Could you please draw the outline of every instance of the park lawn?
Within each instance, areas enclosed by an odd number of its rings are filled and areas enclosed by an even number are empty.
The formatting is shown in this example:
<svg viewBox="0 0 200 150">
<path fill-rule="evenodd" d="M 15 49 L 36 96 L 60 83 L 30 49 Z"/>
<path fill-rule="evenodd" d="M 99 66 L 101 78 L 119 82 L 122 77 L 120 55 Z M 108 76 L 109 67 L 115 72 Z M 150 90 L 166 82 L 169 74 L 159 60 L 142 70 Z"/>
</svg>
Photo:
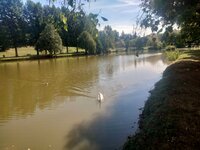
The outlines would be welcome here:
<svg viewBox="0 0 200 150">
<path fill-rule="evenodd" d="M 76 47 L 68 47 L 68 53 L 76 53 L 77 49 L 76 51 Z M 78 52 L 82 53 L 86 51 L 85 50 L 81 48 L 78 48 Z M 66 47 L 63 47 L 63 49 L 62 53 L 66 53 L 67 52 Z"/>
<path fill-rule="evenodd" d="M 8 50 L 4 52 L 0 52 L 0 60 L 5 61 L 23 60 L 27 60 L 32 56 L 36 56 L 37 54 L 36 50 L 32 47 L 28 46 L 29 47 L 24 47 L 18 48 L 18 53 L 19 57 L 15 57 L 15 50 L 13 48 Z M 65 53 L 67 52 L 65 47 L 63 47 L 63 49 L 60 55 L 60 53 L 56 54 L 57 57 L 66 57 L 70 56 L 79 55 L 85 53 L 85 50 L 81 48 L 78 48 L 78 54 L 75 52 L 77 52 L 76 47 L 69 47 L 68 50 L 68 54 Z M 44 51 L 39 54 L 41 55 L 45 55 L 45 52 Z M 5 56 L 5 58 L 2 57 Z"/>
<path fill-rule="evenodd" d="M 184 51 L 179 55 L 178 60 L 200 60 L 200 50 L 192 50 L 188 51 Z"/>
<path fill-rule="evenodd" d="M 37 54 L 35 49 L 33 48 L 35 47 L 20 47 L 22 48 L 18 48 L 18 55 L 20 56 L 35 55 Z M 10 49 L 4 52 L 0 52 L 0 57 L 3 57 L 4 54 L 6 58 L 7 57 L 15 57 L 15 51 L 13 47 L 12 49 Z"/>
<path fill-rule="evenodd" d="M 155 84 L 155 88 L 151 91 L 150 90 L 150 95 L 140 116 L 139 125 L 139 130 L 136 134 L 129 138 L 125 144 L 123 149 L 128 150 L 155 150 L 159 149 L 166 150 L 175 149 L 179 150 L 184 149 L 191 150 L 195 150 L 199 149 L 200 141 L 200 79 L 199 81 L 200 73 L 200 50 L 191 50 L 189 51 L 185 51 L 179 55 L 178 60 L 167 67 L 163 74 L 163 78 L 159 82 Z"/>
</svg>

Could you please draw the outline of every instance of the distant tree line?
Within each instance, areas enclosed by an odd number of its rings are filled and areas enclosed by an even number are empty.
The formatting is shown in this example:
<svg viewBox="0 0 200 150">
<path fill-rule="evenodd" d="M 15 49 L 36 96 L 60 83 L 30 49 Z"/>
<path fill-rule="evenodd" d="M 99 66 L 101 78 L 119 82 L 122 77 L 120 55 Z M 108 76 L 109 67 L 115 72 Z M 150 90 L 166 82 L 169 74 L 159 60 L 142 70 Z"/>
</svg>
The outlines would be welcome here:
<svg viewBox="0 0 200 150">
<path fill-rule="evenodd" d="M 91 13 L 87 15 L 82 8 L 82 4 L 72 0 L 63 1 L 64 5 L 61 7 L 57 7 L 53 5 L 42 5 L 39 3 L 35 3 L 31 0 L 27 0 L 24 5 L 21 0 L 0 0 L 0 51 L 4 51 L 10 48 L 14 48 L 15 50 L 16 56 L 18 56 L 18 52 L 17 48 L 25 46 L 34 46 L 38 54 L 43 51 L 50 54 L 55 54 L 63 50 L 62 46 L 66 47 L 66 53 L 68 53 L 68 47 L 76 47 L 78 52 L 78 47 L 85 49 L 85 54 L 94 54 L 107 53 L 113 49 L 124 48 L 126 51 L 131 50 L 140 50 L 146 47 L 150 50 L 157 50 L 167 46 L 168 45 L 174 45 L 177 47 L 184 47 L 189 44 L 185 40 L 185 32 L 175 31 L 169 26 L 164 33 L 153 34 L 141 37 L 136 34 L 125 34 L 123 31 L 121 34 L 107 25 L 102 31 L 98 31 L 97 27 L 101 24 L 99 24 L 98 14 L 93 14 Z M 105 22 L 108 19 L 101 17 Z M 146 24 L 145 20 L 143 20 L 143 24 Z M 54 1 L 50 0 L 50 4 Z M 151 26 L 155 28 L 158 26 Z"/>
<path fill-rule="evenodd" d="M 84 48 L 87 54 L 93 54 L 97 53 L 97 49 L 99 54 L 103 51 L 99 45 L 103 45 L 100 41 L 98 37 L 98 33 L 97 26 L 99 25 L 98 14 L 91 14 L 87 15 L 82 8 L 82 4 L 79 4 L 79 6 L 72 6 L 76 4 L 66 1 L 71 5 L 64 5 L 61 7 L 56 7 L 53 5 L 44 5 L 44 6 L 39 3 L 35 3 L 31 0 L 27 0 L 24 5 L 21 0 L 1 0 L 0 3 L 0 50 L 4 51 L 10 48 L 15 48 L 16 56 L 18 56 L 18 52 L 17 48 L 24 46 L 34 46 L 37 51 L 38 56 L 40 51 L 44 51 L 47 53 L 54 54 L 62 50 L 60 46 L 65 46 L 68 54 L 68 47 L 77 47 L 77 53 L 78 51 L 78 47 Z M 104 20 L 107 18 L 103 18 Z"/>
<path fill-rule="evenodd" d="M 99 39 L 103 45 L 101 45 L 103 50 L 106 50 L 106 52 L 113 49 L 121 49 L 127 51 L 142 50 L 146 49 L 151 51 L 160 50 L 165 48 L 169 46 L 172 46 L 178 48 L 183 48 L 187 46 L 188 46 L 184 39 L 184 37 L 180 31 L 179 30 L 175 30 L 171 31 L 170 32 L 166 30 L 165 32 L 161 33 L 153 33 L 149 35 L 144 36 L 140 36 L 135 33 L 129 34 L 125 34 L 123 31 L 120 35 L 116 30 L 111 30 L 113 29 L 109 26 L 106 26 L 103 31 L 99 31 Z"/>
</svg>

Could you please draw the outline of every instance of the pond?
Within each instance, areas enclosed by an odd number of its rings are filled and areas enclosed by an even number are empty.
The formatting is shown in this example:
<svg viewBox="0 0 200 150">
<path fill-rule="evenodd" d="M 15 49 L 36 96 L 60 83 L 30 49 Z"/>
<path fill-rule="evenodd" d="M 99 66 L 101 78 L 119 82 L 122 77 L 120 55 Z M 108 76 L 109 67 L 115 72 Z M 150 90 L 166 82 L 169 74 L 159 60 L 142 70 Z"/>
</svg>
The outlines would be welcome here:
<svg viewBox="0 0 200 150">
<path fill-rule="evenodd" d="M 163 59 L 161 54 L 143 54 L 138 57 L 132 54 L 126 55 L 120 54 L 101 56 L 76 57 L 45 60 L 2 63 L 0 65 L 0 150 L 19 150 L 86 150 L 90 149 L 93 150 L 120 149 L 128 136 L 136 131 L 139 114 L 143 106 L 149 95 L 148 91 L 152 89 L 154 85 L 161 77 L 163 72 L 167 65 Z M 98 91 L 104 95 L 104 100 L 101 104 L 97 100 Z"/>
</svg>

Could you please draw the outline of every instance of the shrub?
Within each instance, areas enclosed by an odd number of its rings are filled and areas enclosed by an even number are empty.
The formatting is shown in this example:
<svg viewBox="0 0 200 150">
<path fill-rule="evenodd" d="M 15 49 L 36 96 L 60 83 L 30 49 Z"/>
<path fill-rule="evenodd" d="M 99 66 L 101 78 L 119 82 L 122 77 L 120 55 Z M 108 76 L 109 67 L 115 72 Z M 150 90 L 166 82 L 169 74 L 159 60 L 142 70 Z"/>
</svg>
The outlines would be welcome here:
<svg viewBox="0 0 200 150">
<path fill-rule="evenodd" d="M 170 61 L 174 61 L 178 59 L 181 54 L 181 52 L 177 50 L 173 51 L 165 51 L 165 53 L 164 53 L 168 60 Z"/>
<path fill-rule="evenodd" d="M 95 54 L 96 52 L 96 43 L 91 35 L 91 34 L 86 31 L 83 31 L 80 35 L 78 39 L 79 45 L 81 48 L 85 49 L 87 55 L 88 54 Z"/>
<path fill-rule="evenodd" d="M 57 52 L 62 50 L 62 41 L 54 26 L 52 24 L 48 24 L 48 26 L 47 24 L 45 28 L 41 33 L 39 39 L 38 39 L 36 44 L 35 49 L 41 51 L 45 50 L 49 51 L 49 52 L 52 56 L 53 52 L 55 54 Z"/>
<path fill-rule="evenodd" d="M 173 45 L 169 45 L 164 49 L 167 51 L 172 51 L 176 50 L 176 47 Z"/>
</svg>

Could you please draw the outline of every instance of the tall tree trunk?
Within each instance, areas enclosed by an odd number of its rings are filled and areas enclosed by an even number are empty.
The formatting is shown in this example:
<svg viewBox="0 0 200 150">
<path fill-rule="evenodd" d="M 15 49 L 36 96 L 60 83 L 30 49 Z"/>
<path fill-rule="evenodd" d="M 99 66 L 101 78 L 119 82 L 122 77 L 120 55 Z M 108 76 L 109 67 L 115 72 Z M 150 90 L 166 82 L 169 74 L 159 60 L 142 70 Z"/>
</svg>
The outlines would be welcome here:
<svg viewBox="0 0 200 150">
<path fill-rule="evenodd" d="M 45 50 L 45 55 L 47 55 L 47 50 Z"/>
<path fill-rule="evenodd" d="M 76 53 L 78 53 L 78 45 L 76 48 Z"/>
<path fill-rule="evenodd" d="M 16 45 L 15 47 L 15 54 L 17 58 L 18 56 L 18 51 Z"/>
<path fill-rule="evenodd" d="M 68 46 L 66 46 L 66 52 L 68 55 L 69 51 Z"/>
<path fill-rule="evenodd" d="M 37 48 L 37 56 L 39 56 L 39 50 Z"/>
</svg>

